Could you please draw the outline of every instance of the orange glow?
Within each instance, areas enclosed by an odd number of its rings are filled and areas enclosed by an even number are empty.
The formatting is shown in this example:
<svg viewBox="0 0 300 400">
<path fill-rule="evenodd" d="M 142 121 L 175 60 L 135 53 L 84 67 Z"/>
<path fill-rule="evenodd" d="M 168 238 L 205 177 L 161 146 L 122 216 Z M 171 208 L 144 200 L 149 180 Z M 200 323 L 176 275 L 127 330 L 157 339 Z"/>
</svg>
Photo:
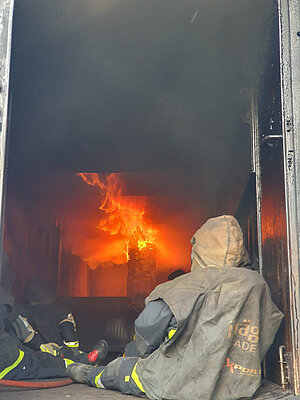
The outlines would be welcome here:
<svg viewBox="0 0 300 400">
<path fill-rule="evenodd" d="M 67 203 L 62 208 L 61 221 L 62 243 L 63 248 L 75 257 L 79 257 L 91 270 L 104 267 L 126 265 L 130 258 L 130 249 L 134 247 L 141 252 L 154 246 L 156 250 L 156 268 L 160 276 L 166 276 L 175 269 L 188 269 L 190 264 L 190 245 L 189 240 L 199 224 L 199 210 L 195 210 L 194 214 L 184 212 L 185 203 L 180 199 L 176 200 L 183 210 L 178 214 L 178 206 L 174 199 L 167 196 L 139 195 L 128 195 L 128 189 L 125 183 L 129 175 L 116 173 L 107 174 L 89 173 L 78 173 L 74 176 L 87 187 L 80 190 L 81 185 L 79 184 Z"/>
<path fill-rule="evenodd" d="M 175 199 L 161 191 L 152 193 L 148 186 L 151 176 L 145 175 L 137 178 L 129 173 L 78 173 L 71 176 L 67 175 L 63 178 L 68 192 L 68 198 L 60 204 L 60 217 L 61 253 L 59 267 L 61 291 L 65 290 L 66 282 L 71 280 L 70 276 L 74 276 L 74 281 L 68 290 L 70 296 L 84 295 L 97 296 L 131 296 L 138 291 L 144 290 L 146 296 L 157 284 L 166 280 L 171 272 L 180 268 L 188 271 L 190 266 L 190 238 L 198 226 L 199 209 L 185 211 L 186 204 L 181 196 Z M 78 291 L 79 282 L 82 290 Z"/>
<path fill-rule="evenodd" d="M 286 237 L 286 218 L 284 202 L 283 183 L 279 181 L 274 184 L 273 180 L 271 185 L 270 182 L 265 182 L 265 190 L 263 191 L 261 209 L 262 209 L 261 216 L 262 238 L 263 245 L 273 240 L 280 240 Z"/>
<path fill-rule="evenodd" d="M 145 219 L 145 205 L 135 197 L 129 196 L 124 196 L 124 186 L 122 182 L 116 174 L 111 174 L 105 178 L 96 173 L 78 173 L 77 175 L 86 183 L 99 189 L 100 199 L 100 204 L 99 209 L 102 213 L 98 222 L 97 228 L 114 236 L 118 235 L 123 238 L 123 244 L 122 249 L 116 248 L 116 254 L 111 255 L 111 258 L 120 260 L 124 262 L 129 259 L 129 247 L 137 247 L 140 251 L 150 243 L 158 246 L 157 241 L 159 237 L 159 232 L 153 225 Z M 126 260 L 121 260 L 125 253 Z"/>
<path fill-rule="evenodd" d="M 38 184 L 34 204 L 28 204 L 22 200 L 9 199 L 6 210 L 6 224 L 5 243 L 11 268 L 19 278 L 15 294 L 21 302 L 26 281 L 39 272 L 58 283 L 58 296 L 131 297 L 141 290 L 146 297 L 157 284 L 167 280 L 168 275 L 176 269 L 190 270 L 190 238 L 204 221 L 201 201 L 196 197 L 190 197 L 182 190 L 177 189 L 178 177 L 174 178 L 175 191 L 168 189 L 169 178 L 153 173 L 142 173 L 123 172 L 114 174 L 80 173 L 53 174 Z"/>
</svg>

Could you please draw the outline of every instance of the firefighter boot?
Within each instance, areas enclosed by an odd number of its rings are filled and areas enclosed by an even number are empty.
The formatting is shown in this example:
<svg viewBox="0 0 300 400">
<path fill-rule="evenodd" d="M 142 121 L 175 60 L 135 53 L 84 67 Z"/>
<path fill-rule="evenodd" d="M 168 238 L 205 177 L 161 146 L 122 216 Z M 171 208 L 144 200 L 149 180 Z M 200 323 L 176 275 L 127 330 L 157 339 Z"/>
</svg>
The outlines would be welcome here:
<svg viewBox="0 0 300 400">
<path fill-rule="evenodd" d="M 90 353 L 87 355 L 89 362 L 93 364 L 94 365 L 99 365 L 106 357 L 108 353 L 108 343 L 103 339 L 102 339 L 97 342 L 97 343 Z"/>
<path fill-rule="evenodd" d="M 68 366 L 66 370 L 66 371 L 68 375 L 74 382 L 79 383 L 88 383 L 87 381 L 87 377 L 88 373 L 92 371 L 95 367 L 90 365 L 78 363 L 73 363 L 69 365 Z"/>
</svg>

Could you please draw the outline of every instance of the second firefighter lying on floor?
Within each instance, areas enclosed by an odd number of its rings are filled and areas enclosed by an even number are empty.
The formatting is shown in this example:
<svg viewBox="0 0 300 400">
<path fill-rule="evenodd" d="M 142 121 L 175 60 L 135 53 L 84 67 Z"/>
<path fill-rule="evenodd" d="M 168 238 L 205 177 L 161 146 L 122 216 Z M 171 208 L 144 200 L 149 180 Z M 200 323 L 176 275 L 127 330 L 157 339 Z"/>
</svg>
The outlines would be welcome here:
<svg viewBox="0 0 300 400">
<path fill-rule="evenodd" d="M 36 303 L 27 308 L 15 304 L 13 298 L 4 288 L 0 286 L 0 379 L 17 380 L 57 378 L 66 376 L 66 366 L 75 361 L 90 364 L 96 364 L 104 360 L 108 351 L 108 346 L 105 340 L 99 340 L 91 353 L 85 353 L 79 350 L 79 344 L 75 327 L 75 322 L 71 314 L 59 306 L 55 301 L 45 282 L 39 281 L 40 285 L 34 298 Z M 37 306 L 39 311 L 44 311 L 44 319 L 38 320 L 39 313 L 32 312 L 33 306 Z M 44 320 L 44 325 L 40 322 Z"/>
</svg>

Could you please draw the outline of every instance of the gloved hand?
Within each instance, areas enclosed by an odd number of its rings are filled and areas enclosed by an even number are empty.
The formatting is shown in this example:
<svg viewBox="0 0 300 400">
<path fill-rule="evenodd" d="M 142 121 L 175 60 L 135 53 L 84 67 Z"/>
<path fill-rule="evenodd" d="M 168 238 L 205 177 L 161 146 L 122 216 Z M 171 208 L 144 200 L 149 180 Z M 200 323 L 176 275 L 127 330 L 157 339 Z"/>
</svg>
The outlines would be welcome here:
<svg viewBox="0 0 300 400">
<path fill-rule="evenodd" d="M 29 323 L 27 319 L 21 315 L 18 315 L 18 316 L 15 321 L 11 322 L 14 329 L 19 340 L 24 343 L 27 343 L 31 341 L 36 333 L 37 333 Z"/>
<path fill-rule="evenodd" d="M 54 356 L 59 356 L 60 354 L 60 347 L 55 343 L 44 343 L 46 344 L 41 344 L 40 349 L 42 352 L 46 352 L 52 354 Z"/>
</svg>

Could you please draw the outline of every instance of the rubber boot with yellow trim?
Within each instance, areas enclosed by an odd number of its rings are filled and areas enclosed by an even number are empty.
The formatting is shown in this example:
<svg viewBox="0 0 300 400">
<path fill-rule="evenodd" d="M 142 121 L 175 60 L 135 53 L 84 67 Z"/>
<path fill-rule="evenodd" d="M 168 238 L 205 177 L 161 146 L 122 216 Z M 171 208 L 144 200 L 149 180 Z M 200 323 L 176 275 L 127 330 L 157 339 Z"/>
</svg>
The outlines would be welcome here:
<svg viewBox="0 0 300 400">
<path fill-rule="evenodd" d="M 96 367 L 94 367 L 90 365 L 78 363 L 72 363 L 67 367 L 66 371 L 68 375 L 74 382 L 79 383 L 88 383 L 87 380 L 87 376 L 89 372 L 95 368 Z"/>
</svg>

